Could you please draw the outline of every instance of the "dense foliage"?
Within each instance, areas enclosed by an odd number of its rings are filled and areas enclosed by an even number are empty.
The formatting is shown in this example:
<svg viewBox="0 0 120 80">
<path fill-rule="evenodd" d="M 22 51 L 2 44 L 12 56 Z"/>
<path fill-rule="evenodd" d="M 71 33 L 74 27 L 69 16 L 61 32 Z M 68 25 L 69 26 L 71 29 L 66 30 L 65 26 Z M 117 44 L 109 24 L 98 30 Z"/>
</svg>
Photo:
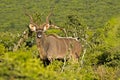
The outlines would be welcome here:
<svg viewBox="0 0 120 80">
<path fill-rule="evenodd" d="M 48 0 L 30 0 L 32 1 L 26 0 L 0 0 L 0 34 L 0 80 L 55 80 L 119 80 L 120 78 L 120 23 L 120 16 L 119 14 L 120 4 L 119 0 L 84 0 Z M 50 19 L 51 23 L 52 23 L 66 29 L 67 34 L 65 34 L 61 31 L 53 29 L 48 30 L 45 34 L 56 34 L 60 36 L 67 36 L 78 37 L 83 47 L 83 51 L 79 60 L 79 63 L 74 63 L 71 61 L 64 62 L 56 60 L 55 59 L 52 63 L 45 67 L 42 62 L 39 58 L 39 54 L 37 50 L 36 44 L 34 38 L 34 34 L 26 40 L 24 42 L 19 48 L 18 50 L 14 52 L 12 51 L 14 47 L 22 36 L 21 35 L 21 34 L 27 27 L 29 23 L 29 19 L 26 15 L 25 17 L 25 12 L 27 12 L 33 16 L 36 21 L 41 22 L 39 23 L 45 22 L 45 18 L 52 9 L 54 14 Z M 31 45 L 33 46 L 27 46 L 25 45 L 29 43 L 33 44 Z"/>
</svg>

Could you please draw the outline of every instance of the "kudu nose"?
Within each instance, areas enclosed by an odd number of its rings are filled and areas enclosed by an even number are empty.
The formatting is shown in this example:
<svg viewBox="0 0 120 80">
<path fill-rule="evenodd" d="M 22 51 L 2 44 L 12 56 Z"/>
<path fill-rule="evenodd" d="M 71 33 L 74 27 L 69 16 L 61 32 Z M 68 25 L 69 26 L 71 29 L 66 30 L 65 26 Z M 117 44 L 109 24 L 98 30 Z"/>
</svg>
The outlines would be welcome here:
<svg viewBox="0 0 120 80">
<path fill-rule="evenodd" d="M 41 38 L 42 36 L 42 30 L 38 30 L 40 31 L 37 31 L 37 38 Z"/>
</svg>

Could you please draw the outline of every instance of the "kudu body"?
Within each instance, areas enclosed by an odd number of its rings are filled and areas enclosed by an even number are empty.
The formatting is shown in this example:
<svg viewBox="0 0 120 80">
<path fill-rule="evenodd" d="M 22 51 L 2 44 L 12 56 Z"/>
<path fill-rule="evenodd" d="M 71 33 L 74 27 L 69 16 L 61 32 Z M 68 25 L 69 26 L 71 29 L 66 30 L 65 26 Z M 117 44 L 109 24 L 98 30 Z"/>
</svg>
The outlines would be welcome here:
<svg viewBox="0 0 120 80">
<path fill-rule="evenodd" d="M 79 60 L 78 59 L 82 50 L 81 48 L 81 44 L 76 39 L 72 38 L 63 37 L 59 37 L 55 35 L 49 34 L 51 35 L 47 35 L 44 33 L 48 28 L 52 27 L 56 28 L 60 28 L 53 25 L 50 25 L 48 19 L 49 15 L 46 19 L 46 23 L 45 23 L 41 25 L 40 26 L 33 22 L 33 20 L 31 16 L 29 16 L 31 20 L 30 19 L 29 29 L 30 27 L 31 31 L 35 31 L 36 33 L 36 42 L 38 49 L 38 50 L 40 54 L 40 59 L 43 60 L 49 59 L 47 60 L 52 61 L 54 59 L 65 59 L 63 58 L 69 59 L 71 58 L 75 60 Z"/>
</svg>

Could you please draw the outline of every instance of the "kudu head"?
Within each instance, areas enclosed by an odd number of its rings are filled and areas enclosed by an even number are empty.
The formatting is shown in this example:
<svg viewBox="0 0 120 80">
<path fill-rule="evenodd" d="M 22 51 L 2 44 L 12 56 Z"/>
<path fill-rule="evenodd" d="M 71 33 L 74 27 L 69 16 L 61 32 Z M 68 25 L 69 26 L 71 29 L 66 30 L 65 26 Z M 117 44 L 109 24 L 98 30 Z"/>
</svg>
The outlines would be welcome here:
<svg viewBox="0 0 120 80">
<path fill-rule="evenodd" d="M 30 19 L 30 23 L 29 26 L 30 30 L 37 33 L 37 37 L 40 38 L 42 36 L 43 32 L 44 32 L 48 29 L 50 28 L 49 17 L 51 16 L 51 12 L 46 18 L 46 22 L 40 25 L 39 25 L 35 22 L 34 21 L 32 16 L 27 14 L 27 17 L 28 15 Z"/>
</svg>

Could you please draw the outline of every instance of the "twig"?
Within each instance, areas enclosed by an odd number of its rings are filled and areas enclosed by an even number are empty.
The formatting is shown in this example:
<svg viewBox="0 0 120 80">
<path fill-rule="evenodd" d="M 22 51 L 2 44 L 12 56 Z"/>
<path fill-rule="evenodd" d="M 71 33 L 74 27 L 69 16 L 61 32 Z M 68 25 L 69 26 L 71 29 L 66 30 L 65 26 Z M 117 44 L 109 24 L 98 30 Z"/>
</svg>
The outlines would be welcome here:
<svg viewBox="0 0 120 80">
<path fill-rule="evenodd" d="M 81 62 L 81 69 L 83 66 L 84 61 L 84 57 L 85 55 L 87 50 L 85 46 L 89 45 L 88 44 L 86 40 L 85 39 L 81 39 L 85 42 L 85 44 L 82 57 Z M 87 38 L 87 35 L 86 36 Z"/>
<path fill-rule="evenodd" d="M 84 58 L 86 52 L 86 48 L 85 50 L 84 48 L 82 57 L 81 62 L 81 68 L 83 66 Z"/>
<path fill-rule="evenodd" d="M 13 51 L 13 52 L 17 51 L 20 46 L 21 48 L 21 46 L 24 42 L 27 38 L 28 40 L 28 36 L 29 32 L 28 34 L 28 29 L 24 30 L 24 31 L 20 37 L 22 37 L 18 40 L 17 44 L 14 44 Z"/>
<path fill-rule="evenodd" d="M 65 56 L 63 65 L 61 71 L 62 72 L 63 72 L 66 64 L 66 58 Z"/>
</svg>

